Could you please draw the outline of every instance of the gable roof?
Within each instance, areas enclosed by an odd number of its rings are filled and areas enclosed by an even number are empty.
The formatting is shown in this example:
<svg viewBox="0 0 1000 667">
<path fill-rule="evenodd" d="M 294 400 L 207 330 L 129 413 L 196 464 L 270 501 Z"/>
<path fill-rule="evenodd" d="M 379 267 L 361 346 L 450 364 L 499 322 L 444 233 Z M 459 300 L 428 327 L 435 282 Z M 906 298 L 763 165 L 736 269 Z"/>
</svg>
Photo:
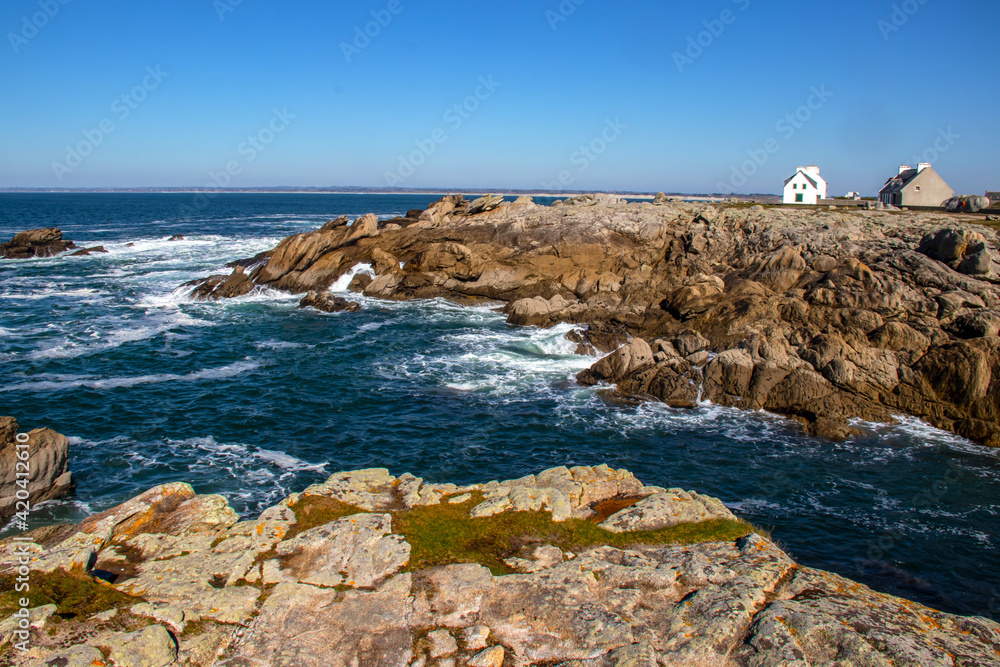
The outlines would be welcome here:
<svg viewBox="0 0 1000 667">
<path fill-rule="evenodd" d="M 815 188 L 819 189 L 819 185 L 817 181 L 812 178 L 808 173 L 803 170 L 799 169 L 794 175 L 786 180 L 784 183 L 785 187 L 801 173 L 809 182 Z"/>
<path fill-rule="evenodd" d="M 888 180 L 880 192 L 880 194 L 886 194 L 900 191 L 916 178 L 921 173 L 919 169 L 912 168 L 902 172 Z"/>
</svg>

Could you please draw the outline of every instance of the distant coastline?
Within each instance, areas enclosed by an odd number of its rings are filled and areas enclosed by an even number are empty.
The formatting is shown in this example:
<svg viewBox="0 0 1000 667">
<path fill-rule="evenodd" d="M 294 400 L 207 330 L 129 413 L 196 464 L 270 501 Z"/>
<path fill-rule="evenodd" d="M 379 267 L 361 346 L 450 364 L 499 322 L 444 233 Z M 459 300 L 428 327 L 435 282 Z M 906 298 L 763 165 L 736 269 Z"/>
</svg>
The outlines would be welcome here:
<svg viewBox="0 0 1000 667">
<path fill-rule="evenodd" d="M 507 196 L 522 196 L 559 198 L 601 192 L 636 199 L 653 199 L 657 193 L 632 191 L 590 190 L 555 191 L 459 188 L 455 189 L 439 188 L 422 189 L 418 188 L 399 189 L 387 188 L 341 187 L 324 188 L 316 187 L 276 186 L 272 187 L 242 188 L 171 187 L 144 187 L 64 188 L 20 188 L 0 187 L 0 193 L 64 194 L 81 193 L 197 194 L 210 192 L 216 194 L 309 194 L 398 196 L 411 195 L 434 195 L 441 196 L 452 194 L 477 197 L 484 193 L 499 194 Z M 722 200 L 726 199 L 761 200 L 780 199 L 780 195 L 760 193 L 746 194 L 696 193 L 665 193 L 669 196 L 691 200 Z"/>
</svg>

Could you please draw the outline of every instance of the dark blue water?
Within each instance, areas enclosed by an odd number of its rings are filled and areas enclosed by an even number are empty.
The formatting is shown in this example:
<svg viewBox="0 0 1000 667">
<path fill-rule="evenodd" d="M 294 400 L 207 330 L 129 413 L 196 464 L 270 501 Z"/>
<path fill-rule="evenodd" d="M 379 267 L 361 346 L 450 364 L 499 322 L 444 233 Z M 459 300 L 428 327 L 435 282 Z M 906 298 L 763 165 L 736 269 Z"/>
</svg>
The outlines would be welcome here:
<svg viewBox="0 0 1000 667">
<path fill-rule="evenodd" d="M 872 435 L 840 445 L 808 438 L 780 419 L 704 405 L 690 412 L 655 405 L 608 405 L 592 390 L 576 386 L 571 377 L 594 360 L 573 355 L 563 327 L 548 331 L 509 327 L 499 313 L 440 302 L 388 303 L 365 299 L 362 313 L 329 315 L 297 310 L 295 297 L 268 292 L 225 303 L 191 303 L 177 287 L 190 279 L 224 271 L 224 263 L 268 249 L 287 235 L 315 228 L 334 217 L 374 212 L 386 217 L 428 205 L 434 196 L 218 195 L 198 208 L 189 194 L 4 194 L 0 196 L 0 238 L 24 229 L 57 225 L 79 245 L 105 245 L 110 254 L 0 263 L 0 414 L 15 415 L 26 429 L 47 425 L 72 437 L 71 466 L 78 482 L 74 496 L 38 508 L 34 524 L 78 519 L 163 482 L 188 481 L 201 493 L 222 493 L 247 516 L 338 470 L 375 466 L 436 481 L 467 482 L 513 478 L 553 466 L 607 464 L 630 469 L 647 483 L 690 488 L 722 498 L 746 519 L 773 529 L 773 536 L 803 563 L 844 574 L 878 588 L 954 612 L 1000 616 L 1000 467 L 997 453 L 910 420 L 896 426 L 872 427 Z"/>
</svg>

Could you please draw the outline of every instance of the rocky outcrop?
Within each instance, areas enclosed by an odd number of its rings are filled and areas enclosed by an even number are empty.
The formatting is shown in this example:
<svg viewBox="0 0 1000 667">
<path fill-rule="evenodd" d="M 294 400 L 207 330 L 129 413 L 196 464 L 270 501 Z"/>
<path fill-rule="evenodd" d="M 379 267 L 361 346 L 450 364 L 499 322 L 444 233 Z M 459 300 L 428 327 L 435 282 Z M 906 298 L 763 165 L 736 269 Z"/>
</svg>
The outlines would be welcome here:
<svg viewBox="0 0 1000 667">
<path fill-rule="evenodd" d="M 350 289 L 388 300 L 443 298 L 466 304 L 496 303 L 513 324 L 548 327 L 562 322 L 581 325 L 573 337 L 582 352 L 611 351 L 641 339 L 654 357 L 637 367 L 621 368 L 621 358 L 581 375 L 582 382 L 615 384 L 619 393 L 656 398 L 677 406 L 693 406 L 700 400 L 786 415 L 803 423 L 810 432 L 844 438 L 855 432 L 851 420 L 891 421 L 896 414 L 910 414 L 983 443 L 1000 445 L 1000 295 L 996 233 L 963 216 L 933 213 L 792 209 L 741 204 L 691 204 L 660 198 L 657 203 L 624 204 L 615 196 L 585 195 L 545 208 L 526 198 L 504 203 L 491 196 L 472 202 L 453 195 L 395 221 L 337 219 L 317 231 L 288 238 L 272 251 L 245 261 L 250 273 L 233 293 L 261 285 L 296 293 L 323 292 L 357 264 L 371 264 L 375 276 L 353 280 Z M 216 275 L 197 288 L 196 298 L 216 298 L 225 278 Z M 957 349 L 971 354 L 974 362 L 948 366 Z"/>
<path fill-rule="evenodd" d="M 68 469 L 69 440 L 64 436 L 49 429 L 36 429 L 26 434 L 27 438 L 26 460 L 17 453 L 18 422 L 12 417 L 0 417 L 0 518 L 9 517 L 17 511 L 18 491 L 27 491 L 27 500 L 30 506 L 65 495 L 73 486 L 72 476 Z"/>
<path fill-rule="evenodd" d="M 11 241 L 0 244 L 0 258 L 15 259 L 41 258 L 54 256 L 77 247 L 74 243 L 63 239 L 61 230 L 54 228 L 45 228 L 21 232 L 15 235 Z"/>
<path fill-rule="evenodd" d="M 185 286 L 194 288 L 191 293 L 192 297 L 198 300 L 216 300 L 241 297 L 251 293 L 258 286 L 246 274 L 243 266 L 238 264 L 233 267 L 233 272 L 229 275 L 214 275 L 207 278 L 186 283 Z"/>
<path fill-rule="evenodd" d="M 345 312 L 357 312 L 361 310 L 361 305 L 328 293 L 318 293 L 314 291 L 310 291 L 301 301 L 299 305 L 299 309 L 311 308 L 329 313 Z"/>
<path fill-rule="evenodd" d="M 33 542 L 0 541 L 0 577 L 17 567 L 15 556 L 23 553 L 37 586 L 52 577 L 92 589 L 90 597 L 113 600 L 109 609 L 77 613 L 55 592 L 52 603 L 29 610 L 28 653 L 7 650 L 9 665 L 89 664 L 218 667 L 434 666 L 715 667 L 848 664 L 945 666 L 994 664 L 1000 652 L 1000 625 L 986 619 L 957 617 L 876 592 L 836 575 L 799 566 L 772 542 L 737 521 L 719 500 L 680 490 L 645 486 L 628 472 L 602 467 L 557 468 L 515 480 L 459 487 L 376 470 L 339 473 L 251 519 L 240 521 L 219 496 L 196 496 L 186 484 L 161 486 L 73 527 L 28 533 Z M 16 639 L 17 625 L 2 622 L 0 640 Z M 459 550 L 447 551 L 450 539 L 468 533 Z M 62 622 L 47 622 L 59 610 Z M 491 568 L 476 561 L 489 556 Z"/>
</svg>

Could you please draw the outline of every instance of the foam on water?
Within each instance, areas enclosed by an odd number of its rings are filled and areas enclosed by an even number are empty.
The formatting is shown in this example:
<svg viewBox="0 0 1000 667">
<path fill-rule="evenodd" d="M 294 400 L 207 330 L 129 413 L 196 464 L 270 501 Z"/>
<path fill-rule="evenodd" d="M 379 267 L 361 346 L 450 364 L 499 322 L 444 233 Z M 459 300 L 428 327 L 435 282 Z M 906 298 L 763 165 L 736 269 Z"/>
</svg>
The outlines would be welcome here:
<svg viewBox="0 0 1000 667">
<path fill-rule="evenodd" d="M 206 320 L 195 318 L 180 310 L 162 314 L 156 313 L 137 322 L 121 327 L 119 319 L 104 318 L 91 323 L 86 323 L 83 330 L 78 330 L 72 334 L 63 336 L 56 340 L 50 340 L 40 343 L 38 349 L 27 353 L 26 358 L 32 361 L 51 359 L 67 359 L 105 352 L 126 344 L 148 340 L 177 329 L 189 327 L 211 327 L 215 324 Z M 99 339 L 99 342 L 82 342 L 80 338 Z"/>
<path fill-rule="evenodd" d="M 299 471 L 314 471 L 319 472 L 325 469 L 328 463 L 314 464 L 309 464 L 285 453 L 263 449 L 259 449 L 253 454 L 256 458 L 273 463 L 283 470 L 298 472 Z"/>
<path fill-rule="evenodd" d="M 502 330 L 468 331 L 444 336 L 433 350 L 402 359 L 394 367 L 382 367 L 387 376 L 412 379 L 464 392 L 480 392 L 497 397 L 517 396 L 572 377 L 592 364 L 594 359 L 575 355 L 575 345 L 564 337 L 573 328 L 567 324 L 548 329 L 506 327 Z M 457 311 L 437 303 L 436 318 L 457 318 L 462 324 L 469 324 L 468 319 L 497 322 L 505 317 L 488 309 L 471 309 Z"/>
<path fill-rule="evenodd" d="M 330 287 L 329 291 L 335 294 L 344 294 L 348 292 L 348 287 L 357 275 L 367 275 L 375 279 L 375 274 L 373 266 L 367 263 L 359 263 L 353 267 Z"/>
<path fill-rule="evenodd" d="M 172 382 L 190 382 L 211 381 L 232 378 L 247 372 L 260 368 L 260 364 L 251 360 L 247 360 L 212 369 L 203 369 L 182 375 L 174 374 L 154 374 L 130 377 L 95 378 L 91 376 L 66 377 L 62 379 L 25 382 L 0 386 L 0 392 L 52 392 L 83 388 L 101 391 L 132 387 L 147 384 L 156 384 Z"/>
</svg>

